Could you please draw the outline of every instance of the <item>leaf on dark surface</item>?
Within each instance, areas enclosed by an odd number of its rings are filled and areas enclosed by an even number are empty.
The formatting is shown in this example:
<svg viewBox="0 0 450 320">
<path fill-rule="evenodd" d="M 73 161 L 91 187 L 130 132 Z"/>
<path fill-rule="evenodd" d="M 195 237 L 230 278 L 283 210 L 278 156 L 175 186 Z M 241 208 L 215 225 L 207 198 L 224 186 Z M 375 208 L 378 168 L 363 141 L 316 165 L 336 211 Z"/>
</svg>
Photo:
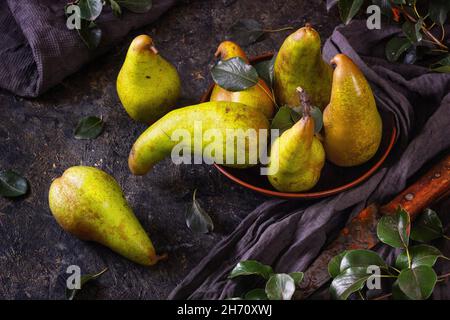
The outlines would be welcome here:
<svg viewBox="0 0 450 320">
<path fill-rule="evenodd" d="M 409 242 L 410 228 L 410 218 L 408 213 L 404 210 L 399 208 L 394 215 L 383 216 L 380 220 L 377 226 L 377 233 L 378 237 L 382 242 L 391 246 L 395 248 L 404 248 L 408 247 Z"/>
<path fill-rule="evenodd" d="M 448 54 L 448 55 L 440 60 L 436 63 L 431 66 L 432 70 L 436 72 L 446 73 L 450 73 L 450 54 Z"/>
<path fill-rule="evenodd" d="M 355 267 L 353 268 L 349 268 L 339 275 L 333 279 L 330 288 L 330 292 L 333 298 L 341 300 L 346 300 L 351 294 L 356 292 L 362 289 L 367 281 L 373 274 L 371 273 L 367 273 L 367 267 Z"/>
<path fill-rule="evenodd" d="M 280 130 L 280 135 L 285 131 L 292 127 L 298 120 L 294 120 L 296 119 L 300 119 L 301 115 L 288 106 L 282 106 L 275 115 L 271 123 L 271 129 L 276 129 Z"/>
<path fill-rule="evenodd" d="M 26 194 L 28 190 L 28 183 L 26 179 L 21 176 L 17 173 L 11 170 L 7 170 L 3 171 L 0 171 L 0 196 L 11 198 L 22 196 Z"/>
<path fill-rule="evenodd" d="M 357 249 L 359 250 L 352 250 L 348 252 L 342 258 L 340 266 L 340 273 L 344 272 L 346 269 L 358 267 L 364 267 L 366 268 L 372 265 L 383 267 L 387 267 L 385 262 L 376 252 L 369 250 Z"/>
<path fill-rule="evenodd" d="M 409 39 L 405 38 L 393 37 L 395 38 L 390 39 L 386 45 L 385 52 L 387 58 L 390 62 L 394 62 L 398 60 L 412 45 L 411 41 Z"/>
<path fill-rule="evenodd" d="M 111 8 L 115 16 L 120 17 L 122 13 L 122 11 L 120 5 L 115 1 L 117 0 L 109 0 Z"/>
<path fill-rule="evenodd" d="M 328 272 L 331 278 L 335 278 L 336 277 L 341 273 L 340 268 L 341 262 L 345 254 L 349 252 L 349 251 L 346 250 L 337 255 L 332 258 L 328 264 Z"/>
<path fill-rule="evenodd" d="M 411 234 L 411 238 L 415 241 L 424 242 L 428 242 L 439 238 L 443 236 L 444 232 L 442 223 L 436 212 L 432 210 L 427 208 L 416 220 L 412 227 Z"/>
<path fill-rule="evenodd" d="M 252 290 L 247 293 L 246 294 L 244 298 L 246 300 L 268 300 L 268 298 L 264 289 L 257 288 Z"/>
<path fill-rule="evenodd" d="M 211 73 L 214 82 L 224 89 L 231 91 L 241 91 L 249 88 L 254 86 L 258 83 L 259 79 L 258 73 L 254 67 L 246 63 L 241 57 L 237 57 L 224 61 L 220 61 L 212 68 Z"/>
<path fill-rule="evenodd" d="M 411 269 L 423 265 L 433 267 L 437 260 L 442 254 L 438 249 L 432 246 L 423 244 L 421 245 L 413 246 L 409 248 L 409 252 L 411 261 Z M 404 251 L 397 256 L 395 264 L 396 268 L 400 269 L 400 270 L 404 269 L 409 268 L 409 264 L 408 257 L 405 251 Z"/>
<path fill-rule="evenodd" d="M 416 300 L 424 300 L 430 297 L 437 281 L 437 276 L 432 267 L 423 265 L 421 266 L 402 270 L 398 277 L 398 284 L 401 291 L 411 299 Z"/>
<path fill-rule="evenodd" d="M 257 275 L 262 277 L 267 280 L 274 273 L 271 267 L 263 264 L 255 260 L 246 260 L 238 263 L 232 271 L 229 277 L 230 279 L 235 278 L 240 276 Z"/>
<path fill-rule="evenodd" d="M 294 279 L 290 275 L 286 274 L 273 274 L 269 279 L 266 284 L 265 291 L 269 300 L 291 300 L 292 297 L 295 291 L 295 287 L 296 287 Z"/>
<path fill-rule="evenodd" d="M 304 273 L 302 272 L 291 272 L 293 273 L 289 273 L 289 277 L 290 275 L 293 279 L 296 286 L 297 286 L 302 282 L 304 277 Z"/>
<path fill-rule="evenodd" d="M 450 8 L 450 2 L 447 0 L 431 0 L 429 4 L 429 16 L 432 21 L 438 24 L 442 25 L 446 22 Z"/>
<path fill-rule="evenodd" d="M 256 42 L 260 38 L 265 34 L 263 27 L 260 23 L 255 20 L 251 19 L 241 19 L 231 26 L 229 33 L 228 38 L 234 41 L 243 46 L 245 46 Z"/>
<path fill-rule="evenodd" d="M 80 281 L 80 288 L 78 289 L 70 289 L 66 288 L 65 295 L 66 293 L 66 299 L 69 300 L 73 300 L 78 293 L 82 290 L 84 285 L 89 282 L 97 279 L 102 275 L 109 269 L 105 267 L 105 269 L 96 274 L 92 274 L 82 275 Z"/>
<path fill-rule="evenodd" d="M 359 11 L 361 8 L 364 2 L 364 0 L 339 0 L 339 10 L 341 18 L 344 24 L 348 24 Z"/>
<path fill-rule="evenodd" d="M 403 24 L 402 29 L 407 38 L 413 43 L 421 42 L 423 37 L 421 31 L 423 20 L 419 19 L 416 23 L 412 23 L 408 21 L 407 21 Z"/>
<path fill-rule="evenodd" d="M 80 10 L 80 17 L 85 20 L 92 21 L 93 21 L 98 18 L 98 17 L 101 13 L 103 8 L 103 4 L 102 0 L 78 0 L 80 1 L 76 4 L 79 6 Z"/>
<path fill-rule="evenodd" d="M 411 300 L 400 288 L 398 282 L 398 280 L 397 280 L 393 283 L 392 288 L 392 296 L 394 300 Z"/>
<path fill-rule="evenodd" d="M 271 58 L 273 59 L 263 61 L 256 64 L 254 66 L 260 78 L 264 80 L 269 87 L 273 87 L 274 75 L 274 65 L 276 57 L 276 55 L 275 55 Z"/>
<path fill-rule="evenodd" d="M 132 12 L 137 13 L 145 13 L 149 11 L 152 7 L 153 3 L 152 0 L 115 0 L 120 6 L 127 9 Z"/>
<path fill-rule="evenodd" d="M 93 22 L 86 20 L 81 20 L 81 29 L 77 30 L 82 40 L 89 49 L 92 50 L 98 47 L 101 41 L 102 35 L 102 30 Z"/>
<path fill-rule="evenodd" d="M 94 139 L 98 137 L 101 133 L 103 129 L 104 125 L 104 123 L 102 119 L 94 116 L 89 116 L 80 120 L 75 130 L 74 135 L 76 139 Z"/>
<path fill-rule="evenodd" d="M 209 215 L 200 205 L 196 199 L 196 189 L 193 194 L 193 200 L 192 204 L 189 209 L 186 213 L 186 223 L 189 229 L 196 233 L 201 233 L 205 234 L 213 231 L 214 227 L 213 221 Z"/>
</svg>

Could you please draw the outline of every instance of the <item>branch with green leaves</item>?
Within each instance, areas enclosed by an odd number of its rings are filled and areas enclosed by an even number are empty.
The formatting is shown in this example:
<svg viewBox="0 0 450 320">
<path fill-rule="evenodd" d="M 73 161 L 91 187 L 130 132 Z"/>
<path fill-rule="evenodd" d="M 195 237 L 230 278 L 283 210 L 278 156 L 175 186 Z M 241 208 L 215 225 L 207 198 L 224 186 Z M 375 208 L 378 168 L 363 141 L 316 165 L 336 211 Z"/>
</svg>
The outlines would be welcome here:
<svg viewBox="0 0 450 320">
<path fill-rule="evenodd" d="M 447 278 L 450 274 L 437 276 L 433 267 L 439 258 L 450 260 L 450 259 L 442 254 L 440 250 L 435 247 L 425 243 L 442 237 L 449 239 L 444 233 L 441 221 L 436 213 L 430 209 L 426 209 L 413 226 L 411 226 L 409 215 L 405 210 L 400 208 L 395 215 L 382 217 L 377 226 L 377 234 L 380 241 L 394 248 L 402 249 L 401 253 L 397 256 L 394 265 L 388 265 L 376 252 L 369 250 L 347 250 L 334 257 L 329 263 L 328 268 L 329 273 L 333 280 L 330 287 L 330 292 L 335 299 L 345 300 L 354 295 L 362 299 L 366 299 L 367 288 L 366 283 L 375 277 L 391 279 L 392 291 L 381 298 L 391 297 L 400 300 L 423 300 L 430 297 L 437 283 Z M 368 272 L 368 267 L 377 266 L 381 272 L 377 274 Z M 411 245 L 412 240 L 421 244 Z"/>
<path fill-rule="evenodd" d="M 75 19 L 80 19 L 80 27 L 77 31 L 83 41 L 89 49 L 93 49 L 97 48 L 101 41 L 102 35 L 102 30 L 97 26 L 96 21 L 101 14 L 105 6 L 110 7 L 115 16 L 120 17 L 122 14 L 122 8 L 123 8 L 135 13 L 147 13 L 152 7 L 152 0 L 76 0 L 76 1 L 68 3 L 65 8 L 65 12 L 67 16 L 74 14 L 76 15 Z M 74 5 L 80 9 L 73 12 L 68 9 Z"/>
<path fill-rule="evenodd" d="M 407 64 L 422 64 L 430 67 L 433 71 L 440 72 L 450 72 L 450 56 L 447 36 L 444 27 L 450 11 L 450 2 L 446 0 L 371 0 L 371 5 L 375 5 L 379 6 L 383 15 L 389 23 L 400 25 L 403 32 L 402 35 L 394 37 L 388 41 L 385 50 L 386 57 L 390 62 L 401 61 Z M 346 24 L 350 23 L 355 16 L 360 12 L 366 2 L 363 0 L 328 0 L 327 3 L 328 10 L 337 4 L 342 21 Z"/>
</svg>

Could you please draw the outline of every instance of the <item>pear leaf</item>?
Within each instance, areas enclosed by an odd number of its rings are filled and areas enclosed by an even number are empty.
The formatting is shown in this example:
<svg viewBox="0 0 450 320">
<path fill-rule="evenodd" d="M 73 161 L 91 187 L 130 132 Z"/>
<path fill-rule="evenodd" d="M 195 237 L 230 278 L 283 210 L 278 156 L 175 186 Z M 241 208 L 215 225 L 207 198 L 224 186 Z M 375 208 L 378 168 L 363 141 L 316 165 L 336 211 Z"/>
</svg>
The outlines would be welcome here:
<svg viewBox="0 0 450 320">
<path fill-rule="evenodd" d="M 275 55 L 271 58 L 273 59 L 263 61 L 256 64 L 254 66 L 260 78 L 265 81 L 265 82 L 269 87 L 273 87 L 274 75 L 274 65 L 276 57 L 276 55 Z"/>
<path fill-rule="evenodd" d="M 386 45 L 385 52 L 387 58 L 390 62 L 394 62 L 398 60 L 412 45 L 411 41 L 409 39 L 405 38 L 393 37 L 395 38 L 390 39 Z"/>
<path fill-rule="evenodd" d="M 295 287 L 296 287 L 294 279 L 290 275 L 286 274 L 273 274 L 269 279 L 266 284 L 265 291 L 269 300 L 291 300 L 292 297 L 295 291 Z"/>
<path fill-rule="evenodd" d="M 101 133 L 103 129 L 104 124 L 102 119 L 94 116 L 90 116 L 84 118 L 80 120 L 75 130 L 74 135 L 76 139 L 94 139 L 98 137 Z"/>
<path fill-rule="evenodd" d="M 423 265 L 433 267 L 437 260 L 442 254 L 438 249 L 432 246 L 423 244 L 421 245 L 413 246 L 409 248 L 409 252 L 411 261 L 411 267 L 414 268 Z M 395 264 L 396 268 L 401 270 L 406 269 L 410 266 L 409 265 L 408 257 L 405 250 L 397 256 Z"/>
<path fill-rule="evenodd" d="M 268 298 L 264 289 L 256 288 L 258 289 L 254 289 L 245 294 L 244 300 L 268 300 Z"/>
<path fill-rule="evenodd" d="M 364 2 L 364 0 L 339 0 L 339 1 L 338 5 L 341 18 L 341 19 L 346 25 L 350 23 L 350 22 L 353 18 L 358 12 L 361 8 Z"/>
<path fill-rule="evenodd" d="M 81 19 L 87 20 L 89 21 L 93 21 L 98 18 L 98 17 L 101 13 L 103 8 L 103 5 L 102 0 L 79 0 L 77 4 L 80 10 L 80 15 Z"/>
<path fill-rule="evenodd" d="M 447 55 L 436 63 L 431 66 L 432 70 L 436 72 L 446 73 L 450 73 L 450 54 Z"/>
<path fill-rule="evenodd" d="M 304 273 L 302 272 L 291 272 L 293 273 L 289 273 L 289 277 L 290 275 L 294 280 L 295 285 L 297 286 L 302 282 L 304 277 Z"/>
<path fill-rule="evenodd" d="M 208 233 L 213 231 L 214 227 L 213 221 L 209 215 L 200 205 L 196 199 L 196 194 L 197 190 L 194 190 L 193 196 L 193 200 L 192 205 L 186 213 L 186 223 L 189 229 L 190 229 L 196 233 Z"/>
<path fill-rule="evenodd" d="M 392 296 L 394 300 L 411 300 L 400 288 L 398 282 L 398 280 L 397 280 L 393 283 L 392 288 Z"/>
<path fill-rule="evenodd" d="M 357 250 L 352 250 L 347 252 L 342 258 L 340 265 L 340 273 L 341 273 L 350 268 L 363 267 L 367 268 L 372 265 L 386 268 L 387 266 L 384 260 L 375 252 L 370 250 L 359 249 Z"/>
<path fill-rule="evenodd" d="M 120 17 L 122 13 L 122 11 L 120 5 L 115 1 L 117 0 L 109 0 L 111 8 L 113 12 L 116 17 Z"/>
<path fill-rule="evenodd" d="M 0 195 L 4 197 L 10 197 L 8 198 L 18 197 L 26 194 L 28 190 L 28 183 L 26 179 L 21 176 L 17 173 L 11 170 L 4 171 L 0 171 Z"/>
<path fill-rule="evenodd" d="M 152 7 L 152 0 L 115 0 L 120 6 L 125 8 L 132 12 L 137 13 L 145 13 L 149 11 Z"/>
<path fill-rule="evenodd" d="M 102 35 L 102 30 L 99 28 L 97 26 L 93 21 L 90 21 L 82 19 L 81 22 L 81 28 L 77 30 L 82 40 L 88 48 L 88 49 L 92 50 L 98 47 L 101 41 Z"/>
<path fill-rule="evenodd" d="M 429 8 L 429 16 L 432 21 L 438 24 L 442 25 L 446 22 L 448 14 L 450 10 L 450 3 L 446 0 L 433 0 L 435 1 L 430 1 Z"/>
<path fill-rule="evenodd" d="M 274 273 L 271 267 L 263 264 L 255 260 L 246 260 L 238 263 L 235 267 L 230 274 L 229 278 L 232 279 L 241 276 L 253 275 L 257 275 L 262 277 L 267 280 Z"/>
<path fill-rule="evenodd" d="M 423 36 L 422 35 L 421 30 L 423 22 L 423 20 L 419 19 L 416 23 L 412 23 L 408 21 L 403 24 L 402 28 L 404 33 L 407 37 L 412 43 L 416 43 L 422 41 Z"/>
<path fill-rule="evenodd" d="M 330 292 L 333 298 L 341 300 L 346 300 L 351 294 L 360 290 L 363 288 L 366 282 L 372 275 L 372 273 L 367 273 L 367 267 L 353 267 L 347 269 L 336 277 L 333 280 L 330 287 Z"/>
<path fill-rule="evenodd" d="M 280 135 L 285 131 L 289 129 L 301 118 L 301 114 L 295 111 L 291 108 L 287 106 L 281 106 L 272 121 L 271 124 L 271 129 L 276 129 L 280 130 Z"/>
<path fill-rule="evenodd" d="M 411 239 L 420 242 L 428 242 L 439 238 L 443 236 L 444 232 L 442 223 L 436 212 L 428 208 L 418 217 L 418 218 L 413 225 L 411 232 Z"/>
<path fill-rule="evenodd" d="M 395 214 L 391 215 L 383 216 L 380 220 L 377 226 L 377 233 L 378 237 L 382 242 L 391 246 L 395 248 L 407 248 L 409 243 L 410 227 L 410 218 L 408 213 L 403 209 L 399 208 Z"/>
<path fill-rule="evenodd" d="M 211 70 L 211 74 L 213 79 L 215 83 L 224 89 L 235 92 L 244 90 L 254 86 L 258 83 L 259 79 L 258 73 L 254 67 L 246 63 L 243 59 L 239 57 L 235 57 L 225 61 L 220 60 Z"/>
<path fill-rule="evenodd" d="M 261 24 L 255 20 L 251 19 L 241 19 L 231 26 L 229 30 L 229 35 L 226 37 L 232 40 L 243 46 L 249 45 L 258 41 L 265 33 Z"/>
<path fill-rule="evenodd" d="M 328 272 L 331 278 L 335 278 L 336 277 L 341 273 L 340 268 L 341 262 L 345 254 L 349 252 L 349 251 L 346 250 L 335 256 L 329 261 L 328 266 Z"/>
<path fill-rule="evenodd" d="M 437 281 L 437 276 L 433 268 L 429 266 L 422 265 L 414 268 L 410 268 L 402 270 L 398 277 L 398 283 L 399 287 L 403 293 L 407 295 L 410 299 L 417 300 L 424 300 L 430 297 L 434 289 L 435 285 Z"/>
<path fill-rule="evenodd" d="M 66 288 L 65 295 L 66 293 L 66 299 L 69 300 L 73 300 L 78 293 L 82 290 L 84 285 L 89 282 L 97 279 L 102 275 L 109 269 L 105 267 L 105 269 L 95 274 L 90 274 L 82 275 L 80 279 L 80 288 L 78 289 L 70 289 Z"/>
</svg>

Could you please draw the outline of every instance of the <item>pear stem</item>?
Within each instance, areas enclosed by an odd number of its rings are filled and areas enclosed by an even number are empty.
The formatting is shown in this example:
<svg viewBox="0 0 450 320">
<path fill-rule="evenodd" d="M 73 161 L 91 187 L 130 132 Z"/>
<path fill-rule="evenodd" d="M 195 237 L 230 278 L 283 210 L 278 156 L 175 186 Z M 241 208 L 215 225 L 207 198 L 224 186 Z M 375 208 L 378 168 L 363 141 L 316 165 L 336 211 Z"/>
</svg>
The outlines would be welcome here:
<svg viewBox="0 0 450 320">
<path fill-rule="evenodd" d="M 311 103 L 308 95 L 304 89 L 300 87 L 297 87 L 296 91 L 298 92 L 300 102 L 303 108 L 303 116 L 305 117 L 309 117 L 311 114 Z"/>
</svg>

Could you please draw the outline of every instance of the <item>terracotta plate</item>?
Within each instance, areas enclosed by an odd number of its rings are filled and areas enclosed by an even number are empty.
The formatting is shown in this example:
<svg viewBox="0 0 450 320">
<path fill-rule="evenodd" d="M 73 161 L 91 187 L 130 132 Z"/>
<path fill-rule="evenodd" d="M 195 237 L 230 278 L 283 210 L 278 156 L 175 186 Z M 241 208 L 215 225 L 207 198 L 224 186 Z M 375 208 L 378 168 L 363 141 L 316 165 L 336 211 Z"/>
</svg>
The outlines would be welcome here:
<svg viewBox="0 0 450 320">
<path fill-rule="evenodd" d="M 235 182 L 240 185 L 268 196 L 287 198 L 309 199 L 320 198 L 336 194 L 356 186 L 371 176 L 379 168 L 380 168 L 393 148 L 397 133 L 395 122 L 392 115 L 382 113 L 383 125 L 383 134 L 381 144 L 375 156 L 365 164 L 359 166 L 347 168 L 335 166 L 327 161 L 324 167 L 318 184 L 312 189 L 306 192 L 298 193 L 292 193 L 280 192 L 273 188 L 269 182 L 266 176 L 260 175 L 259 166 L 246 169 L 235 169 L 216 164 L 214 166 L 224 175 Z M 250 59 L 251 63 L 256 63 L 265 60 L 270 59 L 274 54 L 270 53 Z M 209 101 L 213 86 L 202 96 L 201 102 Z"/>
</svg>

